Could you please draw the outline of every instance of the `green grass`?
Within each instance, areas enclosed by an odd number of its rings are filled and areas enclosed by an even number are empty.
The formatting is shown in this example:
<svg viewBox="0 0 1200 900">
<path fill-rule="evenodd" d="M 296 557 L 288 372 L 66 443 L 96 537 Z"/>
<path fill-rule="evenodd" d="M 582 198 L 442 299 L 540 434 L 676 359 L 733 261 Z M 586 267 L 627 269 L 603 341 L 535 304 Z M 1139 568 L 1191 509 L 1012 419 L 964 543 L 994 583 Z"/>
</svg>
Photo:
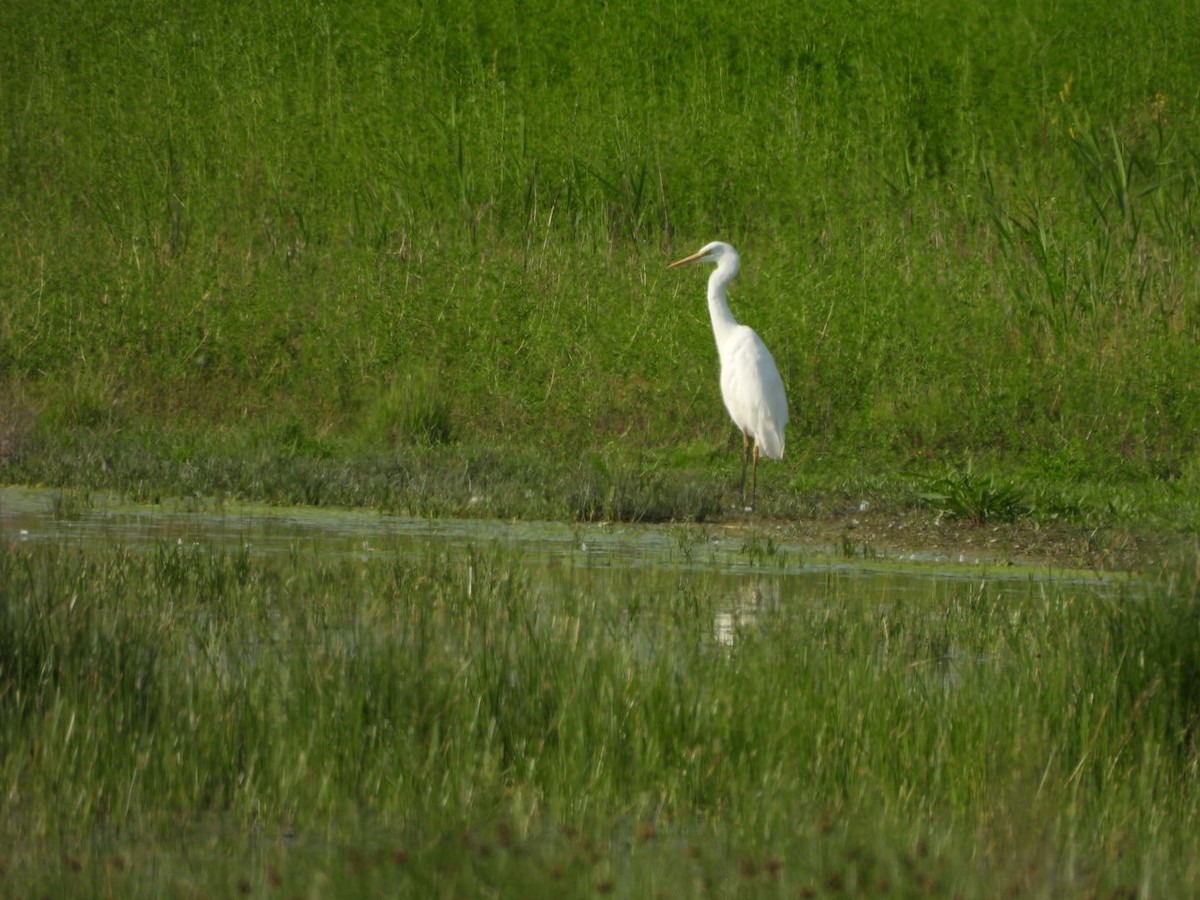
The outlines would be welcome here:
<svg viewBox="0 0 1200 900">
<path fill-rule="evenodd" d="M 720 237 L 743 252 L 732 306 L 771 346 L 792 400 L 787 459 L 761 471 L 762 515 L 792 519 L 931 503 L 947 516 L 1193 533 L 1200 523 L 1197 225 L 1199 25 L 1193 4 L 964 3 L 603 5 L 471 3 L 294 4 L 13 3 L 0 8 L 0 481 L 59 486 L 56 516 L 78 517 L 97 488 L 148 502 L 171 496 L 350 506 L 433 515 L 702 521 L 727 513 L 736 491 L 738 441 L 721 407 L 701 274 L 665 272 L 665 262 Z M 571 569 L 548 573 L 500 550 L 430 551 L 420 560 L 269 559 L 165 545 L 150 553 L 0 545 L 0 762 L 3 893 L 149 896 L 283 891 L 302 894 L 673 893 L 1195 894 L 1196 577 L 1194 559 L 1137 601 L 1036 584 L 1014 598 L 985 579 L 957 582 L 929 601 L 881 606 L 832 577 L 825 594 L 750 618 L 732 648 L 713 639 L 713 619 L 728 603 L 714 583 L 612 581 L 600 589 Z"/>
<path fill-rule="evenodd" d="M 1069 471 L 1079 490 L 1196 491 L 1198 287 L 1195 272 L 1197 165 L 1195 10 L 1187 3 L 1098 9 L 1086 4 L 892 4 L 849 11 L 837 3 L 702 4 L 648 11 L 627 1 L 597 9 L 452 2 L 323 8 L 280 1 L 242 9 L 202 3 L 169 15 L 152 3 L 7 4 L 0 14 L 0 50 L 7 62 L 0 104 L 0 478 L 55 482 L 80 476 L 125 490 L 127 445 L 166 461 L 157 490 L 178 492 L 198 469 L 223 469 L 219 439 L 239 453 L 360 468 L 388 452 L 424 469 L 430 447 L 511 446 L 560 468 L 591 452 L 609 469 L 686 470 L 725 498 L 736 438 L 721 408 L 701 276 L 664 272 L 664 262 L 717 236 L 736 243 L 746 261 L 732 303 L 774 349 L 793 403 L 787 461 L 776 469 L 775 492 L 836 491 L 840 482 L 974 457 L 980 472 L 1010 483 L 1029 470 Z M 271 495 L 251 477 L 212 480 L 203 489 L 265 499 Z M 1198 518 L 1186 504 L 1161 516 L 1194 529 Z M 560 491 L 543 515 L 573 505 Z M 209 455 L 180 460 L 188 445 Z"/>
<path fill-rule="evenodd" d="M 822 579 L 755 574 L 735 582 L 720 572 L 573 567 L 570 562 L 536 563 L 499 546 L 390 548 L 368 557 L 324 554 L 312 546 L 272 556 L 170 543 L 138 551 L 0 543 L 0 781 L 5 799 L 0 892 L 15 895 L 402 894 L 682 894 L 1031 895 L 1190 895 L 1197 887 L 1196 722 L 1200 712 L 1196 559 L 1192 555 L 1134 596 L 1075 584 L 976 577 L 925 582 L 922 592 L 831 571 Z M 716 639 L 720 613 L 734 616 L 732 644 Z"/>
</svg>

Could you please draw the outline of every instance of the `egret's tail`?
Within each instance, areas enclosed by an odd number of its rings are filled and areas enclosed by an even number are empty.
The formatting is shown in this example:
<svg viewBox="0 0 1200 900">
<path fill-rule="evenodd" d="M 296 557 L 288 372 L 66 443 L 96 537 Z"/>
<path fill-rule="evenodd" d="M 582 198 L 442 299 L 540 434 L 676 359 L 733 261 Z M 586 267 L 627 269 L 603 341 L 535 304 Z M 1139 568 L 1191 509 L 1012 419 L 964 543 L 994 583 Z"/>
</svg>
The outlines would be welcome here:
<svg viewBox="0 0 1200 900">
<path fill-rule="evenodd" d="M 781 460 L 784 453 L 785 440 L 782 430 L 767 426 L 755 438 L 760 454 L 775 460 Z"/>
</svg>

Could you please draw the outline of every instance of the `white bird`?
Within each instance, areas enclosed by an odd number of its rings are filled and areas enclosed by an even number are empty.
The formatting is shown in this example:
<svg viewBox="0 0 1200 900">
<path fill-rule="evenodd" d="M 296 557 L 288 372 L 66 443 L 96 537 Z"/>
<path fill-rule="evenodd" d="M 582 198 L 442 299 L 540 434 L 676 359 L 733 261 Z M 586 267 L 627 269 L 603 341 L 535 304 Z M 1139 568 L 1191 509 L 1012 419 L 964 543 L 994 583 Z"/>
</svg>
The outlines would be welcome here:
<svg viewBox="0 0 1200 900">
<path fill-rule="evenodd" d="M 784 430 L 788 420 L 787 401 L 781 377 L 772 355 L 756 332 L 735 320 L 728 306 L 726 287 L 739 271 L 739 255 L 728 243 L 716 241 L 706 245 L 694 254 L 669 264 L 668 269 L 695 262 L 709 262 L 717 264 L 708 281 L 707 297 L 712 326 L 720 361 L 720 386 L 725 405 L 734 423 L 743 434 L 741 497 L 744 506 L 746 471 L 753 441 L 752 485 L 750 507 L 755 503 L 757 462 L 760 453 L 772 459 L 782 459 L 785 441 Z"/>
</svg>

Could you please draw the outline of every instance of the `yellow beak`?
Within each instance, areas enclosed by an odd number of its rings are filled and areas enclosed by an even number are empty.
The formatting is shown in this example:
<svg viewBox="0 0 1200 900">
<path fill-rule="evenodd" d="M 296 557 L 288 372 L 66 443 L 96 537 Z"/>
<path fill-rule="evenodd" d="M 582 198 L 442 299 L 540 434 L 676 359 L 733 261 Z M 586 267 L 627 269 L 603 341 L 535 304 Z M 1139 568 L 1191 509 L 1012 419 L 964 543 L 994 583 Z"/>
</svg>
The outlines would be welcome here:
<svg viewBox="0 0 1200 900">
<path fill-rule="evenodd" d="M 673 269 L 680 266 L 700 260 L 704 253 L 701 251 L 671 263 L 666 267 L 669 269 Z"/>
</svg>

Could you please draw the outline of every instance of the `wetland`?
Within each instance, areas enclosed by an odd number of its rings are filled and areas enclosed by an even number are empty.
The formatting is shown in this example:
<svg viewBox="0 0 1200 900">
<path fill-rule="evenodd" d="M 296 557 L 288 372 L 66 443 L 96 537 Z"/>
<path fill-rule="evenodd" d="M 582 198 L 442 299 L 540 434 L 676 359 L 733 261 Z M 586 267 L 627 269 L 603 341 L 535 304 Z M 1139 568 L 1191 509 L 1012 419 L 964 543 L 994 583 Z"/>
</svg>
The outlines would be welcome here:
<svg viewBox="0 0 1200 900">
<path fill-rule="evenodd" d="M 999 889 L 1039 895 L 1185 890 L 1194 883 L 1196 673 L 1200 651 L 1195 560 L 1136 577 L 1036 563 L 950 559 L 938 552 L 853 556 L 788 538 L 778 526 L 576 524 L 420 519 L 365 512 L 255 507 L 144 506 L 99 496 L 67 505 L 57 490 L 0 489 L 2 769 L 6 808 L 0 889 L 11 894 L 332 896 L 521 894 L 994 895 Z"/>
<path fill-rule="evenodd" d="M 1198 22 L 1192 0 L 1118 4 L 931 0 L 917 4 L 694 0 L 688 7 L 453 0 L 370 4 L 114 0 L 61 4 L 0 3 L 0 720 L 0 896 L 135 896 L 736 896 L 1171 897 L 1200 895 L 1200 561 L 1200 353 Z M 718 238 L 743 254 L 730 308 L 770 346 L 790 403 L 786 455 L 761 467 L 754 514 L 735 508 L 740 442 L 723 409 L 702 285 L 667 274 L 666 263 Z"/>
</svg>

